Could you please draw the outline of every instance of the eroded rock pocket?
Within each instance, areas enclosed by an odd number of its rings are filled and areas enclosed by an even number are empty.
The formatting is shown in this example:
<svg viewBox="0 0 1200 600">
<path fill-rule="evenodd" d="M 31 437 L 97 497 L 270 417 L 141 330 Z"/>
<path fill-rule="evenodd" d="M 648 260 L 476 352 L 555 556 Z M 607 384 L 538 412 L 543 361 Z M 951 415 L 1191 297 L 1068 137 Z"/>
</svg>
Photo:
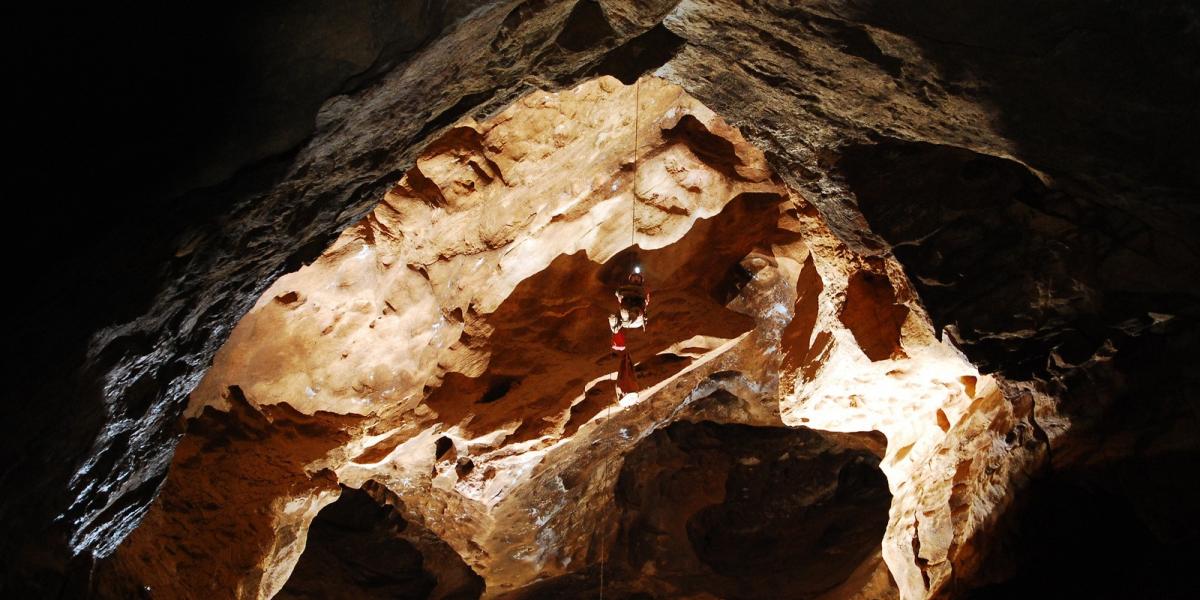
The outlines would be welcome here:
<svg viewBox="0 0 1200 600">
<path fill-rule="evenodd" d="M 276 598 L 283 599 L 328 598 L 380 599 L 405 598 L 479 598 L 484 584 L 443 542 L 416 525 L 405 520 L 385 499 L 386 491 L 369 483 L 366 490 L 344 488 L 338 500 L 322 509 L 309 528 L 306 547 L 287 582 Z"/>
<path fill-rule="evenodd" d="M 631 573 L 654 573 L 684 593 L 705 591 L 730 598 L 810 598 L 841 585 L 866 561 L 877 561 L 892 499 L 877 457 L 862 447 L 850 447 L 835 441 L 809 429 L 677 422 L 645 439 L 626 460 L 618 487 L 618 500 L 623 512 L 619 552 Z"/>
</svg>

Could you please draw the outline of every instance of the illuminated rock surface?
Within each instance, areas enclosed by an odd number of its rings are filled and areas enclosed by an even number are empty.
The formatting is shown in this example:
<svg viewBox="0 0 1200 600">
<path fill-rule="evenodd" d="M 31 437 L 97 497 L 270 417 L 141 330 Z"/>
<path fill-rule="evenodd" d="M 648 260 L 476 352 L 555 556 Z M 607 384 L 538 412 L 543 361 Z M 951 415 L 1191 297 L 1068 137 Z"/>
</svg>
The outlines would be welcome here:
<svg viewBox="0 0 1200 600">
<path fill-rule="evenodd" d="M 387 72 L 323 103 L 310 138 L 292 153 L 225 186 L 199 192 L 138 251 L 125 301 L 93 320 L 63 311 L 93 334 L 73 379 L 42 377 L 47 402 L 20 405 L 29 423 L 6 440 L 14 449 L 3 507 L 11 585 L 30 596 L 179 597 L 594 597 L 603 581 L 613 597 L 850 597 L 1179 596 L 1197 548 L 1197 484 L 1186 476 L 1198 455 L 1195 371 L 1197 298 L 1195 145 L 1196 15 L 1184 2 L 1148 8 L 969 3 L 895 10 L 875 3 L 687 2 L 552 2 L 452 3 L 449 26 Z M 636 247 L 654 295 L 649 328 L 629 335 L 645 391 L 631 407 L 615 405 L 604 317 Z M 635 104 L 640 146 L 636 201 L 631 158 Z M 1122 571 L 1118 582 L 1090 574 Z"/>
<path fill-rule="evenodd" d="M 877 569 L 891 502 L 885 472 L 910 504 L 914 466 L 947 436 L 934 417 L 939 410 L 960 420 L 971 400 L 964 383 L 980 376 L 958 353 L 936 340 L 917 313 L 899 305 L 886 260 L 869 265 L 834 239 L 804 200 L 772 176 L 760 151 L 679 88 L 651 78 L 631 87 L 603 77 L 557 95 L 536 91 L 486 122 L 463 121 L 433 142 L 369 217 L 349 229 L 318 261 L 278 280 L 237 327 L 192 397 L 187 413 L 193 419 L 159 500 L 112 560 L 111 579 L 140 581 L 159 593 L 184 596 L 201 588 L 238 596 L 269 597 L 284 587 L 317 511 L 337 498 L 336 484 L 379 487 L 395 499 L 401 518 L 430 532 L 465 560 L 492 596 L 517 594 L 537 580 L 530 594 L 567 593 L 555 585 L 597 589 L 599 555 L 614 558 L 608 586 L 671 596 L 742 588 L 756 577 L 736 556 L 755 546 L 796 538 L 799 573 L 787 581 L 754 583 L 755 597 L 770 597 L 783 585 L 802 598 L 835 589 L 857 572 Z M 737 423 L 732 447 L 695 463 L 713 472 L 657 501 L 692 507 L 661 550 L 646 550 L 644 520 L 661 518 L 612 501 L 618 477 L 652 477 L 666 465 L 620 466 L 677 421 Z M 629 333 L 643 391 L 632 406 L 616 405 L 606 323 L 614 288 L 637 263 L 653 289 L 651 326 Z M 765 490 L 774 515 L 796 531 L 760 542 L 776 524 L 731 540 L 730 525 L 762 503 L 738 496 L 742 478 Z M 830 447 L 819 434 L 781 428 L 813 422 L 822 430 L 854 433 Z M 911 548 L 909 524 L 900 518 L 889 528 L 898 548 Z M 865 356 L 857 340 L 869 338 L 885 355 Z M 836 568 L 807 556 L 837 555 Z M 637 169 L 632 154 L 635 121 L 639 128 Z M 164 539 L 179 539 L 186 551 L 174 553 Z M 761 443 L 746 425 L 768 427 Z M 242 425 L 259 434 L 234 442 Z"/>
<path fill-rule="evenodd" d="M 633 87 L 603 77 L 561 93 L 534 92 L 485 122 L 461 121 L 430 145 L 382 203 L 311 265 L 279 279 L 241 321 L 192 397 L 186 414 L 193 419 L 158 502 L 110 562 L 114 579 L 139 581 L 162 595 L 185 596 L 201 589 L 242 597 L 270 597 L 285 587 L 317 512 L 337 498 L 337 486 L 380 486 L 396 499 L 399 515 L 449 545 L 484 582 L 487 597 L 533 595 L 577 595 L 598 589 L 600 556 L 612 563 L 607 582 L 613 589 L 661 596 L 852 597 L 871 584 L 881 556 L 895 581 L 876 593 L 919 597 L 951 572 L 952 551 L 973 539 L 1045 449 L 1034 416 L 1004 402 L 996 385 L 935 335 L 919 307 L 900 304 L 912 295 L 895 261 L 861 257 L 836 240 L 802 197 L 772 176 L 760 151 L 678 87 L 648 77 Z M 645 271 L 652 294 L 652 326 L 629 335 L 641 369 L 639 403 L 617 406 L 605 320 L 615 287 L 636 263 Z M 824 440 L 807 429 L 843 433 L 881 454 L 808 447 Z M 634 490 L 668 481 L 668 488 L 624 504 L 612 501 L 621 472 Z M 674 474 L 668 455 L 705 452 L 705 437 L 716 438 L 715 455 L 691 459 Z M 725 435 L 680 427 L 701 420 L 743 426 Z M 672 431 L 682 447 L 655 450 Z M 999 473 L 972 468 L 977 461 L 997 465 Z M 748 425 L 769 427 L 758 441 Z M 756 573 L 756 562 L 781 573 Z"/>
</svg>

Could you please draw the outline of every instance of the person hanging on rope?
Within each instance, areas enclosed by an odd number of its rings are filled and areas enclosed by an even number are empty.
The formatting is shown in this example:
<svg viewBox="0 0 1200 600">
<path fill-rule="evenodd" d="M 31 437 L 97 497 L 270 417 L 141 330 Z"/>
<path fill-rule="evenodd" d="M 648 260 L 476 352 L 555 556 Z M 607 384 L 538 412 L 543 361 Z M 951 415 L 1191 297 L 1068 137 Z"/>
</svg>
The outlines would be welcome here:
<svg viewBox="0 0 1200 600">
<path fill-rule="evenodd" d="M 637 401 L 637 393 L 639 389 L 636 378 L 636 370 L 633 360 L 627 351 L 623 328 L 645 328 L 648 320 L 646 312 L 650 298 L 650 293 L 645 287 L 643 278 L 639 269 L 629 275 L 626 283 L 618 287 L 615 293 L 618 303 L 618 312 L 609 316 L 609 324 L 613 334 L 612 347 L 613 351 L 620 354 L 621 361 L 616 380 L 616 391 L 617 399 L 623 407 Z"/>
<path fill-rule="evenodd" d="M 650 292 L 645 288 L 643 276 L 638 271 L 629 275 L 626 283 L 618 287 L 615 293 L 618 303 L 618 312 L 609 315 L 609 323 L 613 336 L 612 349 L 617 352 L 625 351 L 625 341 L 622 329 L 629 328 L 645 328 L 648 320 L 646 312 L 650 299 Z"/>
</svg>

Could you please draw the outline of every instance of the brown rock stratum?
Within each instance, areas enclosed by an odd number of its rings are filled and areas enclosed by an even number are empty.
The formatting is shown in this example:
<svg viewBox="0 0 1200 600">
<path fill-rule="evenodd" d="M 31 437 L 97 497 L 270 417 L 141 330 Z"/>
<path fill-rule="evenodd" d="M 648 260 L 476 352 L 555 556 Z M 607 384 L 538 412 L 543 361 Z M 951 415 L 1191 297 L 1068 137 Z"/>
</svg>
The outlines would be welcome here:
<svg viewBox="0 0 1200 600">
<path fill-rule="evenodd" d="M 104 571 L 115 592 L 131 580 L 166 598 L 213 594 L 266 599 L 286 589 L 315 517 L 346 488 L 380 487 L 401 519 L 431 533 L 483 580 L 485 598 L 598 594 L 601 561 L 610 593 L 664 597 L 837 598 L 933 595 L 970 562 L 974 542 L 1046 449 L 1033 413 L 1018 413 L 993 382 L 936 334 L 895 260 L 862 256 L 838 241 L 805 198 L 773 175 L 762 154 L 727 123 L 678 87 L 651 77 L 629 86 L 604 76 L 559 93 L 533 92 L 487 121 L 461 120 L 428 146 L 377 207 L 311 264 L 276 281 L 237 326 L 189 401 L 189 426 L 157 502 Z M 606 322 L 614 288 L 637 263 L 653 292 L 650 326 L 629 335 L 643 391 L 632 405 L 617 404 Z M 424 567 L 438 583 L 430 597 L 446 597 L 459 588 L 441 583 L 442 560 Z M 692 439 L 719 424 L 714 444 Z"/>
</svg>

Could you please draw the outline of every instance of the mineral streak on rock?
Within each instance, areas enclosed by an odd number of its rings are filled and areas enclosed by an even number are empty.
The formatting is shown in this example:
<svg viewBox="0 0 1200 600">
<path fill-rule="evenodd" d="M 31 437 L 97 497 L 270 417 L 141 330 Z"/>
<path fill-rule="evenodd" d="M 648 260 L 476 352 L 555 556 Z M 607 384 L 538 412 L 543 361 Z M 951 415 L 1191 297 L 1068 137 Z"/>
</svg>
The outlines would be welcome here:
<svg viewBox="0 0 1200 600">
<path fill-rule="evenodd" d="M 785 581 L 752 585 L 756 598 L 786 586 L 790 597 L 876 593 L 921 597 L 950 569 L 954 543 L 971 540 L 979 520 L 951 518 L 950 491 L 990 485 L 1004 493 L 1007 476 L 973 477 L 962 447 L 987 437 L 958 438 L 963 424 L 1007 415 L 996 386 L 938 339 L 894 260 L 858 255 L 835 237 L 807 202 L 773 175 L 762 154 L 722 119 L 674 85 L 649 77 L 630 87 L 604 76 L 559 93 L 534 91 L 487 121 L 461 120 L 429 145 L 371 213 L 349 229 L 315 262 L 277 280 L 238 324 L 189 402 L 190 431 L 150 515 L 107 565 L 111 582 L 143 581 L 161 593 L 185 595 L 214 586 L 226 595 L 266 598 L 280 591 L 305 550 L 305 531 L 344 486 L 375 489 L 393 500 L 397 516 L 455 552 L 486 585 L 486 597 L 533 597 L 570 588 L 596 591 L 600 558 L 611 561 L 608 584 L 632 594 L 732 593 L 755 576 L 736 556 L 761 543 L 778 548 L 775 527 L 795 529 L 798 569 Z M 656 478 L 663 465 L 625 458 L 670 431 L 710 431 L 720 439 L 731 431 L 758 451 L 731 450 L 718 472 L 729 481 L 671 488 L 664 500 L 615 500 L 618 478 Z M 636 264 L 646 275 L 653 295 L 650 325 L 630 335 L 643 391 L 633 406 L 616 405 L 606 323 L 613 288 Z M 814 458 L 803 426 L 858 449 L 865 476 L 843 472 Z M 752 486 L 795 487 L 794 496 L 764 497 L 757 533 L 735 534 L 759 500 L 736 498 L 741 480 Z M 861 477 L 878 477 L 865 516 L 851 517 L 858 488 Z M 668 531 L 646 538 L 665 500 L 678 508 Z M 434 573 L 390 585 L 447 590 Z M 849 553 L 827 568 L 802 557 L 819 552 Z M 701 422 L 728 423 L 732 429 L 678 429 Z M 758 427 L 779 446 L 764 447 L 747 426 Z M 202 424 L 239 415 L 220 430 Z M 829 476 L 837 492 L 808 480 Z M 895 583 L 879 574 L 883 557 Z M 983 514 L 1002 498 L 984 498 Z"/>
</svg>

